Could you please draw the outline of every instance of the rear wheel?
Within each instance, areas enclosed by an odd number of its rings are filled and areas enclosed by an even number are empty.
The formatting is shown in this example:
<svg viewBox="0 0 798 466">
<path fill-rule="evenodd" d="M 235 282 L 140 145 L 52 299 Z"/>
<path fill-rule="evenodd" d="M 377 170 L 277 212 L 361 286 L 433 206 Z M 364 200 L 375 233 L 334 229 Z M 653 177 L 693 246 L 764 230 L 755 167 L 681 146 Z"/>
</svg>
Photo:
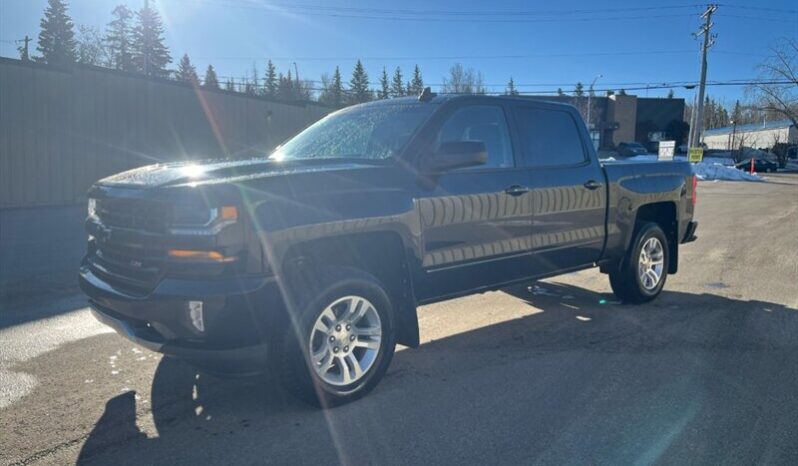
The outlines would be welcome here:
<svg viewBox="0 0 798 466">
<path fill-rule="evenodd" d="M 650 301 L 657 297 L 662 290 L 666 281 L 669 262 L 669 252 L 667 239 L 662 229 L 655 223 L 645 223 L 638 227 L 634 240 L 621 266 L 609 275 L 611 287 L 616 296 L 626 302 L 639 304 Z"/>
<path fill-rule="evenodd" d="M 385 373 L 394 353 L 395 343 L 392 307 L 385 289 L 376 278 L 362 271 L 341 267 L 315 274 L 312 279 L 314 292 L 305 304 L 301 304 L 293 324 L 294 330 L 287 332 L 282 347 L 282 370 L 285 384 L 289 391 L 311 404 L 326 407 L 336 406 L 359 398 L 375 387 Z"/>
</svg>

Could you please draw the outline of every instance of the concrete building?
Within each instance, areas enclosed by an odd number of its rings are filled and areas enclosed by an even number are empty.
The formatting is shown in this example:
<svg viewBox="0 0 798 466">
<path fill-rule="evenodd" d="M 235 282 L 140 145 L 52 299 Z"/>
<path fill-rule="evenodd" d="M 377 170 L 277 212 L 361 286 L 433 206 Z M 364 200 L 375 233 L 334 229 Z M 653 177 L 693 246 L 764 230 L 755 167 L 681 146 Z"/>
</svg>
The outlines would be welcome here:
<svg viewBox="0 0 798 466">
<path fill-rule="evenodd" d="M 798 130 L 790 120 L 775 121 L 719 128 L 704 131 L 701 140 L 708 149 L 736 150 L 742 147 L 761 149 L 770 149 L 777 144 L 798 144 Z"/>
<path fill-rule="evenodd" d="M 612 149 L 622 142 L 639 142 L 647 146 L 649 150 L 656 151 L 656 143 L 661 140 L 676 140 L 678 144 L 685 143 L 689 127 L 683 120 L 685 104 L 684 98 L 653 98 L 616 94 L 609 96 L 594 96 L 589 99 L 586 95 L 581 97 L 567 96 L 530 96 L 530 98 L 568 103 L 576 106 L 587 123 L 587 114 L 590 113 L 589 128 L 595 149 Z M 590 112 L 586 111 L 590 105 Z"/>
</svg>

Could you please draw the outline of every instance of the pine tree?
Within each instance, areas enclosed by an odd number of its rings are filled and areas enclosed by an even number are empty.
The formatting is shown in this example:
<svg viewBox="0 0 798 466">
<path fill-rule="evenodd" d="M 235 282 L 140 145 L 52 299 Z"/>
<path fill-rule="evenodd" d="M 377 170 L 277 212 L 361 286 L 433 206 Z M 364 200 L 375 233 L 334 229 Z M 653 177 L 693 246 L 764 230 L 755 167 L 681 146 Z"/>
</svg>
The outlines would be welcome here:
<svg viewBox="0 0 798 466">
<path fill-rule="evenodd" d="M 383 68 L 380 80 L 380 88 L 377 93 L 378 99 L 388 99 L 390 96 L 390 86 L 386 69 L 383 66 Z"/>
<path fill-rule="evenodd" d="M 225 89 L 226 91 L 235 92 L 236 90 L 235 83 L 233 79 L 234 78 L 228 78 L 226 82 L 225 83 Z"/>
<path fill-rule="evenodd" d="M 390 92 L 392 97 L 400 97 L 404 96 L 407 92 L 404 83 L 402 73 L 400 67 L 397 66 L 393 75 L 392 81 L 391 88 Z"/>
<path fill-rule="evenodd" d="M 187 54 L 184 54 L 179 62 L 175 77 L 178 81 L 182 81 L 194 84 L 198 82 L 198 76 L 195 68 L 191 62 Z"/>
<path fill-rule="evenodd" d="M 628 95 L 627 94 L 626 90 L 622 88 L 622 89 L 619 90 L 618 94 L 624 96 Z"/>
<path fill-rule="evenodd" d="M 413 76 L 408 93 L 411 95 L 419 95 L 423 92 L 424 88 L 424 84 L 420 70 L 417 64 L 414 68 Z"/>
<path fill-rule="evenodd" d="M 584 96 L 584 87 L 582 83 L 581 82 L 577 82 L 575 87 L 574 94 L 576 97 L 580 97 Z"/>
<path fill-rule="evenodd" d="M 219 89 L 219 84 L 217 76 L 213 66 L 209 64 L 206 70 L 204 80 L 203 87 L 210 89 Z"/>
<path fill-rule="evenodd" d="M 40 61 L 51 64 L 63 64 L 75 62 L 76 56 L 76 44 L 73 27 L 73 23 L 67 12 L 67 4 L 62 0 L 49 0 L 40 23 L 41 30 L 38 37 L 38 44 L 37 49 L 41 54 Z"/>
<path fill-rule="evenodd" d="M 268 60 L 266 71 L 265 80 L 265 91 L 266 95 L 273 97 L 277 95 L 278 81 L 277 76 L 276 69 L 271 60 Z"/>
<path fill-rule="evenodd" d="M 557 91 L 557 95 L 561 97 L 565 95 L 564 90 L 563 92 L 562 88 L 558 88 Z"/>
<path fill-rule="evenodd" d="M 114 19 L 107 25 L 105 41 L 107 45 L 112 67 L 118 70 L 127 71 L 134 71 L 134 66 L 132 58 L 132 53 L 133 31 L 131 23 L 133 17 L 133 13 L 126 5 L 122 4 L 114 8 L 112 15 Z"/>
<path fill-rule="evenodd" d="M 339 106 L 343 104 L 344 96 L 344 90 L 342 82 L 342 78 L 339 67 L 336 66 L 330 87 L 330 96 L 332 104 L 336 106 Z"/>
<path fill-rule="evenodd" d="M 134 29 L 133 38 L 133 61 L 136 70 L 149 76 L 162 77 L 168 76 L 169 72 L 166 67 L 172 61 L 168 49 L 164 42 L 162 21 L 157 11 L 149 6 L 145 6 L 137 14 L 137 24 Z"/>
<path fill-rule="evenodd" d="M 669 89 L 667 96 L 668 99 L 673 99 L 674 97 L 674 93 L 673 89 Z"/>
<path fill-rule="evenodd" d="M 350 81 L 351 97 L 353 103 L 362 103 L 371 100 L 372 95 L 369 86 L 369 81 L 368 76 L 360 60 L 358 60 L 353 70 L 352 77 Z"/>
<path fill-rule="evenodd" d="M 513 78 L 511 76 L 504 94 L 514 96 L 519 95 L 519 93 L 516 88 L 514 82 Z"/>
</svg>

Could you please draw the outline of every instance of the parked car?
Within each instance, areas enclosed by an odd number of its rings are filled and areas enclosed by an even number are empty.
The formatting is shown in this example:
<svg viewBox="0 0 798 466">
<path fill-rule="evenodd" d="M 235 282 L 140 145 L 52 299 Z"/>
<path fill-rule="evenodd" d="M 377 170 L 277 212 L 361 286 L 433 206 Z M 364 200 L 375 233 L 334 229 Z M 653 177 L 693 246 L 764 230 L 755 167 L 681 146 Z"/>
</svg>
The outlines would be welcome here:
<svg viewBox="0 0 798 466">
<path fill-rule="evenodd" d="M 641 144 L 637 142 L 623 142 L 618 144 L 617 149 L 620 156 L 625 157 L 630 157 L 638 155 L 644 155 L 650 152 Z"/>
<path fill-rule="evenodd" d="M 659 295 L 668 275 L 678 271 L 680 244 L 695 240 L 696 179 L 688 162 L 599 162 L 580 114 L 572 106 L 510 97 L 466 96 L 435 96 L 427 90 L 420 99 L 404 98 L 369 103 L 340 110 L 317 122 L 263 159 L 151 165 L 99 180 L 88 192 L 88 252 L 79 268 L 80 282 L 96 317 L 133 342 L 218 374 L 248 374 L 274 370 L 295 395 L 325 406 L 347 402 L 368 393 L 385 374 L 397 343 L 413 347 L 420 345 L 416 306 L 596 266 L 608 275 L 614 293 L 626 303 L 646 303 Z"/>
<path fill-rule="evenodd" d="M 774 162 L 768 160 L 756 158 L 752 160 L 754 160 L 754 171 L 758 173 L 769 172 L 776 172 L 778 169 L 778 164 Z M 751 159 L 749 159 L 736 164 L 735 167 L 744 171 L 750 171 L 751 167 Z"/>
</svg>

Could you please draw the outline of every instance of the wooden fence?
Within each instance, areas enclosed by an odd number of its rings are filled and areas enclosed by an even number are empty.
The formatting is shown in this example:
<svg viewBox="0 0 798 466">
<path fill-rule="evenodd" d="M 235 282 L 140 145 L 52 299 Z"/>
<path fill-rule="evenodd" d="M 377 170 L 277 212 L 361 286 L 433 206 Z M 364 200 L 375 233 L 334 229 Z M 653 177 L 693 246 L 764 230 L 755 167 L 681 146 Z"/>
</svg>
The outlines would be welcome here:
<svg viewBox="0 0 798 466">
<path fill-rule="evenodd" d="M 0 57 L 0 208 L 72 204 L 83 200 L 88 187 L 98 179 L 131 168 L 162 161 L 263 155 L 279 143 L 330 112 L 331 108 L 311 103 L 286 103 L 224 91 L 209 91 L 181 83 L 81 65 L 61 68 Z"/>
</svg>

